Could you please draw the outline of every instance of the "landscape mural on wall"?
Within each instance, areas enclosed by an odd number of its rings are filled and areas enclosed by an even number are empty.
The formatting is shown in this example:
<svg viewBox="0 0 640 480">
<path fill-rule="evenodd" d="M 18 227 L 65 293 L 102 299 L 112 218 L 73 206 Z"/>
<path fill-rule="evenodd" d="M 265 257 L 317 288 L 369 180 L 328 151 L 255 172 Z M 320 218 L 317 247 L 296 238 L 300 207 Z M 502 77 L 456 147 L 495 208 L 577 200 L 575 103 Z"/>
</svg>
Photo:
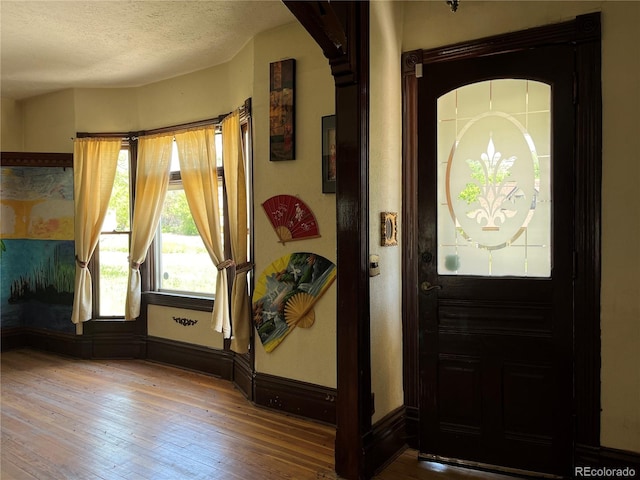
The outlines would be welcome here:
<svg viewBox="0 0 640 480">
<path fill-rule="evenodd" d="M 15 327 L 34 327 L 66 332 L 75 332 L 75 326 L 70 322 L 73 297 L 75 270 L 73 232 L 73 172 L 71 168 L 53 167 L 2 167 L 0 187 L 0 255 L 1 277 L 0 299 L 2 328 Z"/>
</svg>

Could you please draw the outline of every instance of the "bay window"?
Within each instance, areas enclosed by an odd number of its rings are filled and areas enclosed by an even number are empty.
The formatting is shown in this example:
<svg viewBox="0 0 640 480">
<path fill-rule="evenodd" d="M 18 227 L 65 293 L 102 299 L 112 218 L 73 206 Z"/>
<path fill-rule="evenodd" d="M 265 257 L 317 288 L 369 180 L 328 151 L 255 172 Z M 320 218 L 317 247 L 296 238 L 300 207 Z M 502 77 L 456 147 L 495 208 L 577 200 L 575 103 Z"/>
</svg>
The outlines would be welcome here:
<svg viewBox="0 0 640 480">
<path fill-rule="evenodd" d="M 217 270 L 198 232 L 188 204 L 182 182 L 177 146 L 174 139 L 171 161 L 169 184 L 155 238 L 148 250 L 146 260 L 139 266 L 143 292 L 152 292 L 148 302 L 182 308 L 210 309 L 215 298 Z M 122 320 L 125 316 L 125 303 L 130 265 L 129 256 L 132 232 L 133 207 L 135 203 L 136 165 L 138 136 L 175 131 L 186 128 L 196 128 L 201 125 L 216 125 L 222 121 L 222 116 L 217 119 L 147 132 L 134 132 L 122 135 L 123 140 L 112 194 L 98 244 L 89 265 L 93 287 L 93 320 Z M 218 180 L 218 203 L 220 211 L 220 228 L 225 259 L 231 259 L 231 243 L 227 226 L 229 222 L 224 174 L 223 147 L 224 139 L 220 128 L 216 128 L 215 135 L 216 165 Z M 248 111 L 241 115 L 241 144 L 246 158 L 250 158 L 250 117 Z M 251 206 L 251 190 L 247 180 L 247 207 Z M 251 258 L 251 242 L 249 241 L 247 258 Z M 230 272 L 229 286 L 233 280 L 233 268 Z M 247 223 L 247 234 L 250 241 L 250 225 Z M 113 137 L 118 134 L 94 134 Z M 248 176 L 252 168 L 245 164 Z M 93 136 L 87 133 L 78 136 Z"/>
</svg>

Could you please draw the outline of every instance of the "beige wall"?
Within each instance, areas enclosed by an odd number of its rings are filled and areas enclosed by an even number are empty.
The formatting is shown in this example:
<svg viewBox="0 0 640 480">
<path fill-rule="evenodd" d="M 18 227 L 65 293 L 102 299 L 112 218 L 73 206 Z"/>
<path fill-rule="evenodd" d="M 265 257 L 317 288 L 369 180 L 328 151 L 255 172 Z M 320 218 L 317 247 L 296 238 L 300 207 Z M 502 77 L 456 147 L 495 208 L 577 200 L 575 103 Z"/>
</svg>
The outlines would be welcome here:
<svg viewBox="0 0 640 480">
<path fill-rule="evenodd" d="M 229 81 L 228 94 L 231 105 L 239 106 L 248 98 L 254 96 L 254 58 L 255 54 L 254 47 L 255 39 L 251 39 L 243 48 L 228 64 L 228 75 Z"/>
<path fill-rule="evenodd" d="M 375 395 L 375 413 L 372 419 L 374 423 L 403 404 L 402 321 L 402 221 L 402 106 L 400 68 L 403 6 L 402 2 L 371 2 L 371 23 L 370 37 L 371 41 L 371 72 L 369 203 L 369 253 L 379 255 L 380 275 L 370 278 L 371 355 L 372 389 Z M 398 216 L 398 246 L 381 247 L 380 242 L 381 223 L 380 212 L 396 212 Z"/>
<path fill-rule="evenodd" d="M 0 101 L 1 108 L 0 133 L 0 151 L 6 152 L 13 151 L 23 151 L 22 107 L 20 102 L 3 97 Z"/>
<path fill-rule="evenodd" d="M 254 199 L 256 240 L 255 245 L 256 275 L 260 274 L 269 264 L 288 252 L 314 252 L 336 263 L 336 215 L 335 194 L 322 194 L 321 171 L 321 116 L 335 114 L 334 85 L 329 66 L 320 49 L 302 27 L 295 23 L 257 36 L 255 40 L 255 67 L 253 105 L 254 147 Z M 257 371 L 334 388 L 336 383 L 336 282 L 315 305 L 315 324 L 309 329 L 295 328 L 272 353 L 266 353 L 258 339 L 255 347 Z M 291 161 L 270 162 L 269 157 L 268 109 L 269 105 L 269 63 L 288 58 L 296 58 L 296 159 Z M 287 194 L 299 196 L 313 211 L 319 224 L 320 238 L 292 242 L 282 245 L 270 225 L 261 204 L 275 194 Z"/>
<path fill-rule="evenodd" d="M 141 129 L 151 129 L 210 118 L 231 111 L 239 106 L 231 103 L 229 92 L 228 63 L 218 66 L 141 87 L 137 91 Z"/>
<path fill-rule="evenodd" d="M 640 252 L 636 246 L 640 231 L 640 203 L 637 199 L 637 187 L 640 182 L 638 155 L 640 148 L 639 123 L 638 119 L 640 74 L 640 34 L 637 26 L 640 21 L 640 2 L 565 2 L 478 2 L 462 2 L 457 13 L 451 13 L 443 2 L 405 2 L 403 50 L 437 47 L 461 41 L 572 19 L 577 15 L 597 11 L 602 11 L 603 152 L 602 219 L 602 307 L 601 314 L 602 336 L 602 396 L 601 441 L 604 446 L 640 452 L 640 324 L 640 283 L 637 276 L 640 271 Z"/>
<path fill-rule="evenodd" d="M 213 331 L 211 326 L 212 324 L 212 313 L 208 312 L 174 308 L 166 307 L 155 305 L 149 305 L 147 310 L 148 318 L 148 323 L 147 328 L 149 336 L 173 340 L 217 349 L 223 349 L 223 335 Z M 186 319 L 195 323 L 188 325 L 184 325 L 176 321 L 175 319 Z"/>
<path fill-rule="evenodd" d="M 640 270 L 640 249 L 636 248 L 640 241 L 640 202 L 637 191 L 640 184 L 640 122 L 637 117 L 640 106 L 640 3 L 614 3 L 604 2 L 603 7 L 603 122 L 602 295 L 602 425 L 601 440 L 604 445 L 640 452 L 640 284 L 638 277 Z"/>
<path fill-rule="evenodd" d="M 73 139 L 75 135 L 75 102 L 74 91 L 70 89 L 35 97 L 22 102 L 23 128 L 23 141 L 24 151 L 31 152 L 73 153 Z"/>
<path fill-rule="evenodd" d="M 89 132 L 93 133 L 108 132 L 127 132 L 139 129 L 139 119 L 136 88 L 105 88 L 97 89 L 75 89 L 75 131 L 80 132 Z"/>
</svg>

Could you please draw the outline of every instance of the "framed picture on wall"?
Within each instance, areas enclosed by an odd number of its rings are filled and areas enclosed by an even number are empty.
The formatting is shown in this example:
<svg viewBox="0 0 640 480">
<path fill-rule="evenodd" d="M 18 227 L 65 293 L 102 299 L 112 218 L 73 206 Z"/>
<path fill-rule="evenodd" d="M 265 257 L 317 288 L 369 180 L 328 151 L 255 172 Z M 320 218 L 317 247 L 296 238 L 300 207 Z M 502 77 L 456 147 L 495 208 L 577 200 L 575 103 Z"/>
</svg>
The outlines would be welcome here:
<svg viewBox="0 0 640 480">
<path fill-rule="evenodd" d="M 270 161 L 292 160 L 295 158 L 295 58 L 270 63 L 270 106 L 269 110 L 270 132 Z"/>
<path fill-rule="evenodd" d="M 335 115 L 322 116 L 322 193 L 336 193 L 336 139 Z"/>
</svg>

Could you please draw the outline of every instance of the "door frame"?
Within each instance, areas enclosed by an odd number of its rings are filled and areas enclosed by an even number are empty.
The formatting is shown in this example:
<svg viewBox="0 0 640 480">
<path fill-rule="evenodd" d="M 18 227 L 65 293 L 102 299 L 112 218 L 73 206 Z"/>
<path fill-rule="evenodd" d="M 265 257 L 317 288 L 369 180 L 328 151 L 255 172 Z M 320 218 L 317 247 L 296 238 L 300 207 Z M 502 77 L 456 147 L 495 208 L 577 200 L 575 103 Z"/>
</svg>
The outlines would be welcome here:
<svg viewBox="0 0 640 480">
<path fill-rule="evenodd" d="M 500 53 L 521 51 L 529 48 L 553 45 L 572 44 L 575 50 L 574 104 L 575 108 L 575 140 L 574 167 L 575 177 L 574 246 L 574 396 L 573 405 L 575 429 L 573 433 L 574 463 L 585 461 L 600 447 L 600 299 L 601 256 L 600 251 L 601 225 L 602 104 L 601 97 L 601 26 L 599 12 L 580 16 L 570 21 L 471 41 L 428 50 L 413 50 L 402 55 L 403 97 L 403 232 L 403 277 L 402 310 L 404 353 L 404 383 L 408 445 L 418 449 L 419 426 L 420 384 L 418 364 L 419 331 L 418 326 L 418 218 L 417 137 L 418 79 L 423 64 L 475 58 Z"/>
</svg>

